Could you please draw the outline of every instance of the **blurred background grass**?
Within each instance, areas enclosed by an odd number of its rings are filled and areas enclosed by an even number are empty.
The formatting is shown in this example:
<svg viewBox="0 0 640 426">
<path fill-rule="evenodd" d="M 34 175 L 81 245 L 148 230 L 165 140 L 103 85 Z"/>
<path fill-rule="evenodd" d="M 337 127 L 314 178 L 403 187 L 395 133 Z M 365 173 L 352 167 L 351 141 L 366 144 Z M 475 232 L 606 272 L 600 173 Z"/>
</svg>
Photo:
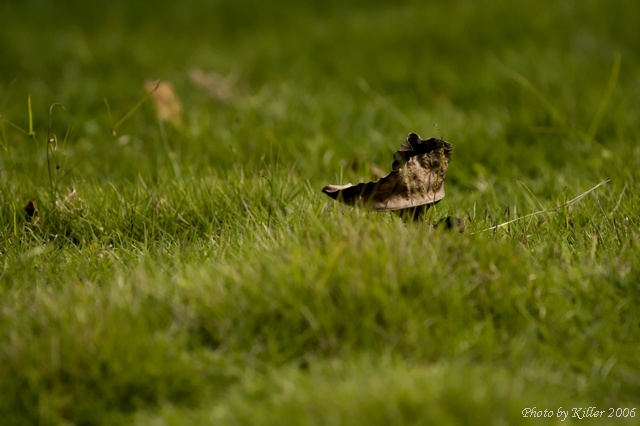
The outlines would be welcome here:
<svg viewBox="0 0 640 426">
<path fill-rule="evenodd" d="M 122 117 L 143 95 L 143 81 L 157 79 L 170 81 L 185 105 L 186 129 L 167 140 L 182 162 L 198 170 L 213 164 L 228 168 L 275 153 L 288 162 L 293 162 L 306 177 L 336 169 L 331 160 L 355 162 L 366 157 L 382 165 L 409 130 L 446 137 L 456 144 L 459 158 L 471 167 L 452 169 L 452 178 L 472 185 L 479 168 L 491 174 L 529 175 L 572 168 L 607 176 L 607 161 L 595 160 L 603 155 L 586 155 L 605 150 L 613 158 L 624 155 L 638 123 L 638 35 L 633 26 L 638 6 L 630 1 L 603 6 L 597 2 L 527 2 L 517 5 L 499 1 L 469 2 L 299 2 L 295 4 L 234 3 L 221 1 L 181 4 L 159 3 L 151 7 L 121 2 L 91 6 L 80 2 L 57 5 L 39 2 L 2 2 L 2 115 L 26 127 L 25 98 L 31 93 L 40 133 L 44 130 L 47 107 L 55 101 L 65 105 L 66 112 L 55 117 L 56 130 L 61 134 L 73 123 L 74 148 L 93 157 L 94 161 L 81 161 L 77 173 L 109 177 L 100 156 L 137 157 L 138 169 L 147 165 L 159 147 L 151 141 L 158 138 L 158 127 L 145 125 L 150 117 L 139 114 L 119 131 L 138 139 L 137 146 L 117 149 L 104 128 L 109 126 L 104 97 L 109 101 L 114 117 Z M 595 135 L 588 134 L 604 95 L 616 54 L 622 58 L 621 74 Z M 226 77 L 226 96 L 211 97 L 188 77 L 195 70 Z M 125 174 L 135 179 L 136 169 Z"/>
<path fill-rule="evenodd" d="M 73 1 L 63 3 L 0 1 L 1 228 L 0 386 L 7 423 L 272 424 L 516 424 L 525 406 L 631 406 L 640 394 L 638 339 L 640 208 L 638 201 L 640 104 L 638 2 L 561 1 L 295 2 L 224 1 L 141 4 L 116 0 L 104 5 Z M 457 214 L 467 219 L 470 233 L 547 206 L 558 205 L 608 177 L 612 181 L 576 207 L 491 234 L 453 236 L 408 226 L 391 217 L 341 209 L 318 192 L 326 184 L 369 179 L 373 168 L 389 169 L 392 155 L 409 131 L 450 140 L 455 151 L 447 179 L 447 196 L 433 215 Z M 146 96 L 145 81 L 169 82 L 182 107 L 178 124 L 158 119 L 150 99 L 112 132 L 112 128 Z M 60 149 L 53 154 L 59 204 L 51 199 L 46 150 L 50 105 L 57 102 L 51 125 Z M 21 206 L 34 197 L 41 219 L 26 219 Z M 29 129 L 27 98 L 31 98 L 36 141 L 15 128 Z"/>
</svg>

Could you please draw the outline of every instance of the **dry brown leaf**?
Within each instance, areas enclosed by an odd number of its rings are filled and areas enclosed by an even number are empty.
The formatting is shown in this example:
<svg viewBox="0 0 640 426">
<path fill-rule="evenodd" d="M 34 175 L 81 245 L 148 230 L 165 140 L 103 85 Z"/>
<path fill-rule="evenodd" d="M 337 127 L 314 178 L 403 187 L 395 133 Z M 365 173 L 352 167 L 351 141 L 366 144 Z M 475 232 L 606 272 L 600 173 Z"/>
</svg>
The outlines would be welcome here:
<svg viewBox="0 0 640 426">
<path fill-rule="evenodd" d="M 56 199 L 55 203 L 57 208 L 63 209 L 67 211 L 82 211 L 84 200 L 78 196 L 78 194 L 75 188 L 70 188 L 68 194 L 62 199 Z"/>
<path fill-rule="evenodd" d="M 224 102 L 228 102 L 232 101 L 234 97 L 232 87 L 237 81 L 237 77 L 235 73 L 231 73 L 225 77 L 217 73 L 213 72 L 208 73 L 198 68 L 194 68 L 189 71 L 189 77 L 192 83 L 205 91 L 208 96 L 216 100 Z"/>
<path fill-rule="evenodd" d="M 33 198 L 31 198 L 24 207 L 24 210 L 26 214 L 26 218 L 27 220 L 31 220 L 35 215 L 36 217 L 38 213 L 35 207 Z"/>
<path fill-rule="evenodd" d="M 65 197 L 64 201 L 65 203 L 69 203 L 73 202 L 76 198 L 77 196 L 77 192 L 75 188 L 71 188 L 69 194 Z"/>
<path fill-rule="evenodd" d="M 182 105 L 180 100 L 176 94 L 171 83 L 163 81 L 147 81 L 145 84 L 145 88 L 150 94 L 150 96 L 154 103 L 158 117 L 162 121 L 168 121 L 178 128 L 183 127 L 182 116 Z"/>
<path fill-rule="evenodd" d="M 445 141 L 434 138 L 423 140 L 415 133 L 410 133 L 406 140 L 395 154 L 391 172 L 377 181 L 357 184 L 337 185 L 328 185 L 321 190 L 329 196 L 348 205 L 364 207 L 376 211 L 403 211 L 420 207 L 428 207 L 440 201 L 445 196 L 444 183 L 452 150 L 452 145 Z"/>
</svg>

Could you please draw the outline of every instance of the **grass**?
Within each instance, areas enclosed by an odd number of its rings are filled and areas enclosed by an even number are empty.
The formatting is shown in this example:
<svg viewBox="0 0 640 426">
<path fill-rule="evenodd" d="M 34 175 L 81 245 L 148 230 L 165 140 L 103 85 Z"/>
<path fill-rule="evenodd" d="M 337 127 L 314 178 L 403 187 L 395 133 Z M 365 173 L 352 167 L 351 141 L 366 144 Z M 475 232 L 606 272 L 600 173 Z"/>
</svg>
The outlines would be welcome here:
<svg viewBox="0 0 640 426">
<path fill-rule="evenodd" d="M 640 116 L 638 5 L 630 0 L 604 6 L 597 1 L 555 3 L 491 1 L 426 4 L 419 2 L 305 2 L 292 6 L 255 2 L 161 3 L 152 9 L 117 0 L 104 7 L 74 1 L 58 7 L 36 0 L 0 4 L 0 234 L 0 416 L 5 424 L 540 424 L 636 424 L 636 418 L 523 418 L 524 408 L 563 410 L 584 407 L 636 409 L 639 400 L 640 278 L 640 150 L 637 145 Z M 466 218 L 467 232 L 459 235 L 336 204 L 319 191 L 325 185 L 369 180 L 373 168 L 389 169 L 393 154 L 409 131 L 444 138 L 454 145 L 444 200 L 429 212 L 428 223 L 450 215 Z M 159 105 L 149 98 L 143 83 L 158 79 L 171 83 L 182 108 L 176 123 L 157 118 Z M 572 205 L 482 231 L 530 213 L 565 204 L 607 178 L 611 180 Z M 31 200 L 37 214 L 29 216 L 23 207 Z"/>
</svg>

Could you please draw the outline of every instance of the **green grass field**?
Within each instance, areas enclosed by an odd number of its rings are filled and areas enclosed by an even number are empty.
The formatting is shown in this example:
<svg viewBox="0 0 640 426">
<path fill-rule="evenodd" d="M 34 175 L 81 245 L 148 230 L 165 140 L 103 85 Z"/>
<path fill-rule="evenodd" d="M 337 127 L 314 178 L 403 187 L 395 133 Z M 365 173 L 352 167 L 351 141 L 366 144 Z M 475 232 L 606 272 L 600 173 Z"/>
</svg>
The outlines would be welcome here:
<svg viewBox="0 0 640 426">
<path fill-rule="evenodd" d="M 105 2 L 0 1 L 0 425 L 512 425 L 636 425 L 640 414 L 640 160 L 640 1 L 555 1 L 325 2 L 191 1 L 139 5 L 118 0 Z M 445 139 L 455 146 L 446 181 L 447 197 L 420 223 L 406 223 L 392 214 L 362 211 L 338 204 L 320 192 L 324 185 L 370 180 L 376 169 L 390 170 L 393 154 L 410 131 Z M 467 220 L 464 234 L 431 229 L 430 223 L 451 215 Z M 610 180 L 575 203 L 488 231 L 483 230 L 531 213 L 562 205 L 605 180 Z M 605 412 L 601 418 L 573 417 L 589 406 Z M 172 90 L 147 93 L 157 79 L 171 84 Z M 524 409 L 533 408 L 551 418 L 523 417 Z"/>
</svg>

